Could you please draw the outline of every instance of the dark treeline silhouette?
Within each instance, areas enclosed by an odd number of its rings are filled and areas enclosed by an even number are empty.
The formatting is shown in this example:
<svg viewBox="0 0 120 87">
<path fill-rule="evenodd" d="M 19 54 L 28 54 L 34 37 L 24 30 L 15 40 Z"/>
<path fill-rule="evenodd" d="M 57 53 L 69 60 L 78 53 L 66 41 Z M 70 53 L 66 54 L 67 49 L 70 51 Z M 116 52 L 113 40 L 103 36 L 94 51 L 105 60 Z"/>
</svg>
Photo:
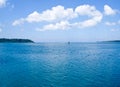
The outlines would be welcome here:
<svg viewBox="0 0 120 87">
<path fill-rule="evenodd" d="M 107 41 L 110 42 L 120 42 L 120 40 L 113 40 L 111 41 Z"/>
<path fill-rule="evenodd" d="M 0 41 L 0 43 L 35 43 L 31 40 L 27 39 L 13 39 L 1 38 Z"/>
</svg>

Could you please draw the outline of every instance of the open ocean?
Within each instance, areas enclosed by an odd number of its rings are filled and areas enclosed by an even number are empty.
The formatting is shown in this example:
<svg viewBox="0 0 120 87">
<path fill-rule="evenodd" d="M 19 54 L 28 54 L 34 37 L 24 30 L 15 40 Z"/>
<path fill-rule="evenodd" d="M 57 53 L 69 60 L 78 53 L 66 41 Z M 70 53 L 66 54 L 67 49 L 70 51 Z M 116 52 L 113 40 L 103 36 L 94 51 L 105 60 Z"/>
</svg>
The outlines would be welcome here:
<svg viewBox="0 0 120 87">
<path fill-rule="evenodd" d="M 111 42 L 107 43 L 69 43 L 71 44 L 65 43 L 22 43 L 0 43 L 0 87 L 120 87 L 120 43 L 114 43 Z"/>
</svg>

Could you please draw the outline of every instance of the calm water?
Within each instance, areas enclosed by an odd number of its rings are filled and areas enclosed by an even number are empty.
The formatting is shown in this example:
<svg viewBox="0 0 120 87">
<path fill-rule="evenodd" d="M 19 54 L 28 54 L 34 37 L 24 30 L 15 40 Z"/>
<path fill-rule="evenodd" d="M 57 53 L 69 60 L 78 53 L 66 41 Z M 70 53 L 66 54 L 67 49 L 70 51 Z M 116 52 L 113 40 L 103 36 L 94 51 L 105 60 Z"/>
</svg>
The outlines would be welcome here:
<svg viewBox="0 0 120 87">
<path fill-rule="evenodd" d="M 120 87 L 120 43 L 73 43 L 69 44 L 65 43 L 36 43 L 28 44 L 6 43 L 2 44 L 1 42 L 0 47 L 0 87 Z"/>
</svg>

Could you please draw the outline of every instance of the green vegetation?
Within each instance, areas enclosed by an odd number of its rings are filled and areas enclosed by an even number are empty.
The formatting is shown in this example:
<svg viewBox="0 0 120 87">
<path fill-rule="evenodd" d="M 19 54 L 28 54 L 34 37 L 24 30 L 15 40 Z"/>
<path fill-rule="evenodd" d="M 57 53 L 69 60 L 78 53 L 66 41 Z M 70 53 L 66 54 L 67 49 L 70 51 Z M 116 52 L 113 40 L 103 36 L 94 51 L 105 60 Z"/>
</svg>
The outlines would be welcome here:
<svg viewBox="0 0 120 87">
<path fill-rule="evenodd" d="M 11 39 L 1 38 L 0 41 L 0 43 L 35 43 L 31 40 L 27 39 Z"/>
</svg>

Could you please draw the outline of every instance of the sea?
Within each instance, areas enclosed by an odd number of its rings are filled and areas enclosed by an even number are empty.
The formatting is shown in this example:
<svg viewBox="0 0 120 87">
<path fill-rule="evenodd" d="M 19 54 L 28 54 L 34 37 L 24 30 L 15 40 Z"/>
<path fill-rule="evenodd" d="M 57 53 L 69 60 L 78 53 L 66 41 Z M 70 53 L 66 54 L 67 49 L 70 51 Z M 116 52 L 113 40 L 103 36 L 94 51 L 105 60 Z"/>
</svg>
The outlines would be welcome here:
<svg viewBox="0 0 120 87">
<path fill-rule="evenodd" d="M 73 42 L 69 43 L 65 42 L 66 43 L 54 42 L 56 43 L 50 42 L 51 43 L 45 42 L 46 43 L 40 42 L 42 43 L 0 43 L 0 87 L 120 87 L 120 43 L 118 42 L 103 42 L 99 43 L 95 42 L 91 43 L 87 43 Z"/>
</svg>

